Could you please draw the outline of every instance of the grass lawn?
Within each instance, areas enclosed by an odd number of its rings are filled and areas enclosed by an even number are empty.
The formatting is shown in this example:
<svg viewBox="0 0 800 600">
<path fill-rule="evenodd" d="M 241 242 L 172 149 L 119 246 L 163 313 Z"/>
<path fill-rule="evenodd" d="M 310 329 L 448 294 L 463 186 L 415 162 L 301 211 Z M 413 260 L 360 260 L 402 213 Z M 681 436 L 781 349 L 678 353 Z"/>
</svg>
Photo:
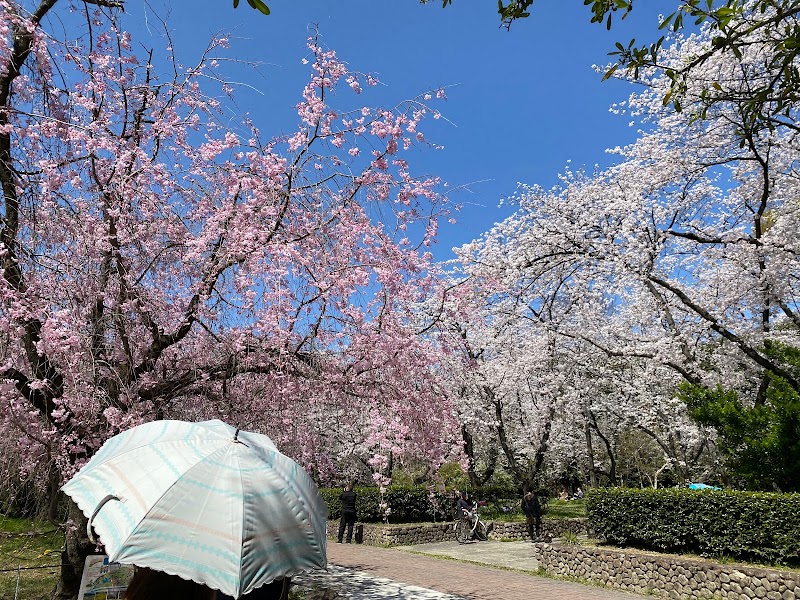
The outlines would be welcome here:
<svg viewBox="0 0 800 600">
<path fill-rule="evenodd" d="M 63 539 L 62 531 L 53 524 L 43 521 L 10 518 L 0 515 L 0 598 L 12 600 L 17 597 L 21 600 L 41 600 L 50 599 L 55 588 L 59 572 L 59 566 Z"/>
<path fill-rule="evenodd" d="M 586 517 L 585 499 L 568 501 L 564 501 L 556 499 L 552 499 L 547 502 L 546 508 L 542 516 L 545 519 L 556 519 L 579 518 Z M 525 516 L 522 512 L 518 501 L 516 502 L 511 500 L 503 502 L 491 503 L 480 511 L 481 517 L 486 520 L 508 521 L 512 522 L 525 520 Z M 512 509 L 508 512 L 503 512 L 500 505 L 507 505 Z"/>
<path fill-rule="evenodd" d="M 576 500 L 564 501 L 556 499 L 550 499 L 547 505 L 547 508 L 543 515 L 544 518 L 551 519 L 579 518 L 586 517 L 586 508 L 584 499 Z"/>
<path fill-rule="evenodd" d="M 63 544 L 63 536 L 61 530 L 52 524 L 44 521 L 11 518 L 0 515 L 0 600 L 50 600 L 57 584 L 59 573 L 58 565 Z M 290 595 L 290 600 L 309 600 L 338 597 L 319 590 L 309 590 L 293 589 Z M 29 567 L 46 567 L 33 569 Z M 17 571 L 20 566 L 23 570 Z"/>
</svg>

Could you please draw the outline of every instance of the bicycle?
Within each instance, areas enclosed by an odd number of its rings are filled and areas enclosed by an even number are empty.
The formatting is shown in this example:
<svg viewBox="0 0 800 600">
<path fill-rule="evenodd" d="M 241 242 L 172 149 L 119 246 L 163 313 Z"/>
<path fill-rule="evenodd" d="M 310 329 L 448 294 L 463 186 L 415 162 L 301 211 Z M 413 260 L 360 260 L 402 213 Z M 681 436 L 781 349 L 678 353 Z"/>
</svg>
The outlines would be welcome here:
<svg viewBox="0 0 800 600">
<path fill-rule="evenodd" d="M 472 510 L 458 518 L 454 525 L 455 536 L 457 540 L 461 545 L 474 538 L 480 541 L 486 541 L 488 538 L 486 525 L 480 518 L 478 508 L 478 503 L 474 501 Z"/>
</svg>

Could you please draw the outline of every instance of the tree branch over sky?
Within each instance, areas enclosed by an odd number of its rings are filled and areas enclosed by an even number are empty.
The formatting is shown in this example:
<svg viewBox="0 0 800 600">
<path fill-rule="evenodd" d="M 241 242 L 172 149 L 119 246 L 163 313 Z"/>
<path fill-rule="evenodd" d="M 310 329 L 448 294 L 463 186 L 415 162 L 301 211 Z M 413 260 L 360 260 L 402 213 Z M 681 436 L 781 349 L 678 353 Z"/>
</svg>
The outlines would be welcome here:
<svg viewBox="0 0 800 600">
<path fill-rule="evenodd" d="M 628 71 L 635 79 L 641 69 L 657 67 L 663 69 L 671 83 L 662 100 L 680 112 L 686 100 L 687 81 L 695 72 L 702 71 L 717 56 L 727 54 L 739 56 L 756 35 L 770 50 L 769 67 L 773 77 L 758 80 L 746 93 L 744 108 L 746 120 L 771 126 L 794 126 L 785 114 L 797 103 L 800 86 L 800 72 L 796 64 L 800 50 L 800 28 L 796 18 L 800 11 L 800 0 L 677 0 L 672 3 L 672 10 L 663 18 L 657 29 L 679 34 L 688 27 L 708 26 L 709 42 L 679 65 L 663 63 L 661 51 L 667 38 L 655 32 L 651 40 L 645 43 L 632 39 L 626 44 L 619 42 L 609 54 L 618 60 L 605 73 L 606 78 L 612 76 L 619 68 Z M 635 8 L 636 0 L 583 0 L 591 12 L 591 21 L 612 29 L 614 18 L 624 19 Z M 512 0 L 508 3 L 498 2 L 498 11 L 501 25 L 509 29 L 515 21 L 536 16 L 535 0 Z M 699 117 L 704 117 L 711 106 L 729 99 L 728 92 L 711 82 L 693 108 Z M 450 6 L 454 0 L 442 0 L 442 7 Z M 434 0 L 420 0 L 424 5 Z"/>
</svg>

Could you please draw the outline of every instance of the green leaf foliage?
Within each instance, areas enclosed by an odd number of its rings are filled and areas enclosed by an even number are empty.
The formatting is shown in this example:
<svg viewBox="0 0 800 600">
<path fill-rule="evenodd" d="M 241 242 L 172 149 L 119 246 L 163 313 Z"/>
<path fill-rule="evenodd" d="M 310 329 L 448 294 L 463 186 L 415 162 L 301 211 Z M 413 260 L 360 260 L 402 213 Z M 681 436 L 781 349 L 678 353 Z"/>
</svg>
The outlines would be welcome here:
<svg viewBox="0 0 800 600">
<path fill-rule="evenodd" d="M 266 4 L 261 0 L 247 0 L 250 7 L 260 12 L 265 15 L 270 15 L 270 10 Z M 233 0 L 233 9 L 239 8 L 238 7 L 240 0 Z"/>
<path fill-rule="evenodd" d="M 599 488 L 588 491 L 586 507 L 590 525 L 598 535 L 611 544 L 665 552 L 692 553 L 710 557 L 726 557 L 758 563 L 800 565 L 800 493 L 789 494 L 704 490 L 697 491 L 684 488 L 662 489 Z"/>
<path fill-rule="evenodd" d="M 793 492 L 800 492 L 800 395 L 782 378 L 766 372 L 767 388 L 763 398 L 750 399 L 737 391 L 718 387 L 712 389 L 689 384 L 682 384 L 680 394 L 687 406 L 689 413 L 698 423 L 715 428 L 718 434 L 717 444 L 726 460 L 726 467 L 731 477 L 748 489 Z M 763 352 L 794 375 L 800 368 L 800 350 L 772 342 Z"/>
<path fill-rule="evenodd" d="M 248 0 L 248 4 L 254 9 L 259 10 L 262 14 L 269 15 L 270 11 L 266 4 L 260 0 Z"/>
</svg>

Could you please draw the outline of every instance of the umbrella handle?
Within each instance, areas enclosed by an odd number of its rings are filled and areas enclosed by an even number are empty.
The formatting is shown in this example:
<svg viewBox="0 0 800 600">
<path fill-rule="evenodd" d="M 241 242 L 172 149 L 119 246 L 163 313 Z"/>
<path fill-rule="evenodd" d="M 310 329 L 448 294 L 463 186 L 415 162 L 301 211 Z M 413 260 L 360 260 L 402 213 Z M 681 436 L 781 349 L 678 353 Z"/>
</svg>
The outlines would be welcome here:
<svg viewBox="0 0 800 600">
<path fill-rule="evenodd" d="M 121 501 L 119 497 L 109 494 L 104 497 L 97 506 L 94 510 L 92 514 L 89 518 L 87 524 L 87 534 L 90 541 L 96 545 L 97 541 L 92 532 L 92 524 L 93 520 L 102 508 L 108 501 L 112 500 L 116 500 Z"/>
</svg>

